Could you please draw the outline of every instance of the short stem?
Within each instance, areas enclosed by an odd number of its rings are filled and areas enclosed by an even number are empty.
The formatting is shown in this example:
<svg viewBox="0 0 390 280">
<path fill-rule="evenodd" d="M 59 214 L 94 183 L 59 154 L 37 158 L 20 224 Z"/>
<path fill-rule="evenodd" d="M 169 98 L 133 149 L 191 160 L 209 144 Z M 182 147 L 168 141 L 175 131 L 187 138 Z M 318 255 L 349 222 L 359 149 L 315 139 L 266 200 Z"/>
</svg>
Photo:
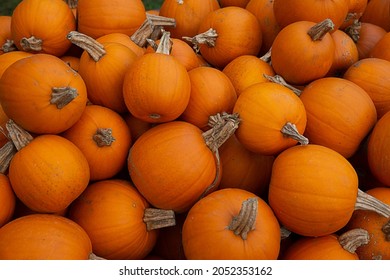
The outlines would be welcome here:
<svg viewBox="0 0 390 280">
<path fill-rule="evenodd" d="M 53 87 L 52 89 L 52 93 L 50 103 L 56 105 L 57 109 L 61 109 L 63 108 L 72 101 L 78 96 L 77 89 L 68 86 L 64 87 Z"/>
<path fill-rule="evenodd" d="M 175 214 L 173 210 L 168 210 L 152 208 L 146 208 L 144 212 L 144 215 L 143 220 L 146 225 L 147 229 L 147 231 L 149 231 L 157 229 L 176 225 Z"/>
<path fill-rule="evenodd" d="M 295 125 L 295 124 L 288 122 L 282 127 L 281 132 L 285 137 L 288 137 L 293 139 L 297 141 L 302 145 L 306 145 L 309 143 L 309 139 L 304 136 L 300 134 Z"/>
<path fill-rule="evenodd" d="M 233 231 L 235 235 L 240 235 L 243 240 L 246 240 L 249 232 L 255 229 L 255 225 L 257 216 L 258 208 L 258 199 L 255 197 L 247 199 L 243 202 L 240 211 L 238 215 L 233 218 L 231 222 L 228 226 L 228 229 Z"/>
<path fill-rule="evenodd" d="M 182 37 L 182 39 L 189 42 L 193 44 L 193 48 L 198 52 L 199 52 L 199 45 L 201 44 L 205 44 L 209 47 L 214 47 L 216 43 L 216 41 L 218 37 L 217 31 L 211 28 L 210 29 L 203 33 L 197 35 L 193 37 Z"/>
<path fill-rule="evenodd" d="M 309 30 L 307 33 L 311 38 L 314 41 L 322 40 L 323 37 L 329 32 L 334 29 L 334 24 L 331 19 L 326 19 L 316 24 L 311 28 Z"/>
<path fill-rule="evenodd" d="M 9 141 L 3 145 L 0 149 L 0 173 L 5 174 L 8 169 L 10 162 L 15 154 L 16 154 L 17 150 L 15 146 L 12 141 Z"/>
<path fill-rule="evenodd" d="M 382 230 L 382 231 L 385 235 L 385 240 L 390 242 L 390 221 L 386 221 L 388 222 L 383 226 L 381 230 Z"/>
<path fill-rule="evenodd" d="M 303 91 L 287 83 L 282 76 L 278 75 L 271 76 L 266 74 L 263 74 L 264 77 L 268 80 L 274 83 L 282 85 L 291 90 L 299 97 L 301 94 L 302 92 Z"/>
<path fill-rule="evenodd" d="M 390 217 L 390 206 L 384 203 L 378 199 L 364 192 L 359 189 L 357 199 L 355 205 L 355 210 L 366 210 L 376 212 L 376 213 L 385 217 L 388 218 Z"/>
<path fill-rule="evenodd" d="M 110 128 L 98 128 L 96 132 L 93 136 L 93 139 L 97 145 L 97 146 L 102 147 L 107 146 L 111 146 L 112 143 L 116 140 L 112 135 L 112 129 Z"/>
<path fill-rule="evenodd" d="M 360 21 L 356 20 L 354 22 L 345 29 L 345 31 L 352 39 L 355 43 L 357 43 L 360 37 L 361 23 Z"/>
<path fill-rule="evenodd" d="M 75 45 L 76 45 L 85 51 L 87 51 L 94 61 L 97 62 L 106 54 L 106 52 L 103 45 L 96 40 L 89 36 L 81 33 L 77 31 L 72 31 L 68 33 L 67 38 L 69 40 Z"/>
<path fill-rule="evenodd" d="M 10 138 L 15 147 L 18 151 L 29 144 L 33 139 L 32 135 L 28 133 L 28 132 L 18 125 L 11 119 L 9 119 L 6 124 L 6 128 L 9 134 L 9 138 Z"/>
<path fill-rule="evenodd" d="M 369 243 L 370 239 L 368 231 L 360 228 L 356 228 L 348 231 L 339 236 L 338 240 L 339 240 L 340 245 L 346 250 L 351 253 L 355 253 L 356 249 L 361 246 Z"/>
<path fill-rule="evenodd" d="M 42 39 L 37 38 L 34 36 L 29 37 L 31 38 L 25 38 L 27 37 L 22 38 L 20 42 L 22 49 L 27 52 L 38 52 L 42 51 L 42 46 L 43 42 Z"/>
<path fill-rule="evenodd" d="M 13 52 L 11 51 L 16 51 L 17 49 L 17 47 L 15 45 L 13 40 L 7 39 L 6 41 L 1 48 L 1 49 L 4 53 Z"/>
</svg>

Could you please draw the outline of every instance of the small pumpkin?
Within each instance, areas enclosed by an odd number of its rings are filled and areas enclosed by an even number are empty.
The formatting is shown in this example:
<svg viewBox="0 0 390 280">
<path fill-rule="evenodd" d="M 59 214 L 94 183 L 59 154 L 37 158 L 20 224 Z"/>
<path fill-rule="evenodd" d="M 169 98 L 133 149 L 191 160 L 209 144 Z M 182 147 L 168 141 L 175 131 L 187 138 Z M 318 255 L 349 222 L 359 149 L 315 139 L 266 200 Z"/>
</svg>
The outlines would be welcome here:
<svg viewBox="0 0 390 280">
<path fill-rule="evenodd" d="M 250 192 L 244 190 L 231 188 L 229 189 L 218 190 L 199 200 L 189 211 L 185 220 L 182 233 L 183 247 L 186 258 L 192 260 L 199 259 L 203 260 L 218 259 L 235 259 L 239 260 L 248 259 L 262 259 L 273 260 L 277 259 L 279 253 L 281 236 L 279 223 L 268 204 L 259 197 Z"/>
<path fill-rule="evenodd" d="M 16 202 L 16 198 L 7 175 L 0 173 L 0 200 L 1 204 L 0 211 L 0 228 L 11 220 L 13 216 L 15 208 Z"/>
<path fill-rule="evenodd" d="M 76 223 L 67 218 L 61 216 L 48 214 L 31 214 L 13 220 L 0 228 L 0 259 L 5 260 L 85 260 L 89 259 L 92 253 L 92 248 L 91 241 L 85 230 Z"/>
</svg>

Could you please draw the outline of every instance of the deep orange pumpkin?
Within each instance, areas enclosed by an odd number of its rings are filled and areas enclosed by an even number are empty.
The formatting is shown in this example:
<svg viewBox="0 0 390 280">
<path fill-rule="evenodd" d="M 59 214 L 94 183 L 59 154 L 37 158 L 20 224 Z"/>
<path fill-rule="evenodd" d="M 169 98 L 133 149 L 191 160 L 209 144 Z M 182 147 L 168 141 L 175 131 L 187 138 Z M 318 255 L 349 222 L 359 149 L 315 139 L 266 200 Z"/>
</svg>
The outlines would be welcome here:
<svg viewBox="0 0 390 280">
<path fill-rule="evenodd" d="M 184 253 L 187 259 L 209 260 L 212 259 L 262 259 L 275 260 L 278 256 L 280 248 L 280 229 L 279 224 L 269 205 L 259 197 L 250 192 L 244 190 L 231 188 L 215 191 L 197 202 L 189 211 L 183 226 L 182 236 Z M 240 215 L 248 215 L 250 220 L 253 224 L 245 223 Z M 243 201 L 250 202 L 243 208 Z M 240 210 L 247 207 L 245 214 Z M 248 228 L 243 230 L 243 226 L 248 226 Z"/>
<path fill-rule="evenodd" d="M 0 57 L 0 78 L 6 69 L 13 63 L 20 59 L 33 55 L 32 53 L 21 51 L 13 51 L 11 52 L 2 54 Z"/>
<path fill-rule="evenodd" d="M 369 57 L 371 57 L 383 59 L 390 61 L 390 48 L 388 48 L 388 47 L 390 43 L 390 31 L 388 31 L 375 45 L 371 50 L 369 53 Z"/>
<path fill-rule="evenodd" d="M 0 228 L 0 259 L 5 260 L 88 260 L 92 252 L 91 240 L 85 231 L 79 225 L 67 218 L 61 216 L 46 214 L 33 214 L 21 217 L 12 221 Z"/>
<path fill-rule="evenodd" d="M 15 209 L 15 206 L 16 198 L 7 175 L 0 173 L 0 206 L 1 204 L 0 211 L 0 228 L 12 219 L 13 214 Z"/>
<path fill-rule="evenodd" d="M 385 0 L 370 0 L 367 4 L 366 8 L 361 18 L 361 21 L 375 24 L 383 28 L 388 32 L 390 31 L 390 5 L 389 1 Z"/>
</svg>

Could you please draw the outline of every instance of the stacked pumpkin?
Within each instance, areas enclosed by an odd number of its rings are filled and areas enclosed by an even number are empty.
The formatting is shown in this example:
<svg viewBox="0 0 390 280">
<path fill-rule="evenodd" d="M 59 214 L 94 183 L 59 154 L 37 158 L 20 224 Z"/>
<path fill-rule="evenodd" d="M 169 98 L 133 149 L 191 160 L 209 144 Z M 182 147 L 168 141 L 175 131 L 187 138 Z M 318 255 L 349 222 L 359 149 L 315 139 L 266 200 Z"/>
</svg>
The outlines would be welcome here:
<svg viewBox="0 0 390 280">
<path fill-rule="evenodd" d="M 389 175 L 390 87 L 390 62 L 385 49 L 390 23 L 390 15 L 376 15 L 385 10 L 384 1 L 345 0 L 331 1 L 273 0 L 227 1 L 165 0 L 157 14 L 146 11 L 141 0 L 122 0 L 113 5 L 106 1 L 23 0 L 9 17 L 1 17 L 0 92 L 1 118 L 0 259 L 145 259 L 389 259 L 390 179 Z"/>
</svg>

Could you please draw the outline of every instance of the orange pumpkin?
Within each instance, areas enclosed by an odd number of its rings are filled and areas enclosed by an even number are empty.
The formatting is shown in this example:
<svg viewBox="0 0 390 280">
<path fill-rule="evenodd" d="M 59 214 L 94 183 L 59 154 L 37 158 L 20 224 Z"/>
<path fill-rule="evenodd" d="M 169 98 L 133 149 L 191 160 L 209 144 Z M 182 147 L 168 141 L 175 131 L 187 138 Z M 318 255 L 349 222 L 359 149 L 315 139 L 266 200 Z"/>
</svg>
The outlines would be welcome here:
<svg viewBox="0 0 390 280">
<path fill-rule="evenodd" d="M 325 76 L 328 72 L 334 60 L 335 46 L 334 41 L 329 32 L 334 28 L 333 22 L 328 19 L 318 23 L 307 21 L 300 21 L 289 24 L 278 33 L 272 45 L 271 56 L 271 62 L 275 72 L 281 76 L 289 83 L 296 85 L 304 85 L 314 80 Z"/>
<path fill-rule="evenodd" d="M 15 205 L 16 199 L 8 177 L 0 172 L 0 200 L 1 204 L 0 211 L 0 228 L 8 222 L 10 221 L 13 215 L 15 209 Z"/>
<path fill-rule="evenodd" d="M 239 189 L 228 189 L 218 190 L 212 193 L 200 200 L 189 210 L 183 226 L 182 236 L 184 253 L 187 259 L 209 260 L 214 259 L 262 259 L 273 260 L 277 259 L 280 248 L 280 229 L 279 224 L 269 205 L 259 197 L 247 191 Z"/>
<path fill-rule="evenodd" d="M 218 113 L 232 113 L 233 108 L 237 99 L 237 94 L 229 78 L 220 70 L 210 67 L 198 67 L 188 72 L 191 84 L 190 98 L 187 106 L 180 118 L 180 119 L 193 124 L 205 131 L 210 128 L 208 123 L 210 116 L 216 115 Z"/>
<path fill-rule="evenodd" d="M 362 22 L 366 22 L 370 23 L 375 24 L 383 28 L 388 32 L 390 31 L 390 4 L 388 1 L 384 0 L 371 0 L 369 1 L 368 1 L 367 5 L 361 18 L 360 18 Z"/>
<path fill-rule="evenodd" d="M 49 134 L 45 134 L 32 139 L 31 142 L 24 143 L 22 148 L 14 155 L 10 163 L 9 170 L 9 178 L 13 189 L 18 198 L 28 207 L 37 212 L 41 212 L 52 213 L 60 211 L 68 207 L 70 203 L 80 195 L 88 185 L 90 177 L 88 162 L 83 153 L 70 141 L 61 136 Z"/>
<path fill-rule="evenodd" d="M 269 203 L 280 223 L 292 232 L 305 236 L 322 236 L 334 233 L 346 225 L 353 214 L 358 193 L 358 177 L 352 165 L 342 156 L 334 150 L 319 145 L 309 144 L 310 145 L 292 147 L 279 154 L 274 161 L 269 189 L 268 199 Z"/>
<path fill-rule="evenodd" d="M 33 214 L 21 217 L 12 221 L 0 228 L 0 259 L 5 260 L 85 260 L 89 259 L 92 252 L 91 240 L 85 231 L 79 225 L 67 218 L 61 216 L 46 214 Z"/>
<path fill-rule="evenodd" d="M 17 5 L 12 14 L 11 27 L 12 37 L 16 46 L 20 50 L 36 53 L 44 53 L 58 56 L 62 56 L 70 48 L 71 44 L 65 37 L 71 31 L 76 30 L 76 20 L 69 6 L 62 0 L 23 0 Z"/>
<path fill-rule="evenodd" d="M 96 0 L 92 1 L 86 0 L 78 0 L 77 9 L 77 30 L 81 33 L 85 34 L 95 39 L 107 34 L 120 32 L 130 36 L 139 28 L 146 18 L 146 13 L 145 8 L 141 0 L 119 0 L 114 3 L 103 0 Z"/>
<path fill-rule="evenodd" d="M 124 77 L 123 86 L 123 95 L 125 104 L 129 112 L 134 116 L 147 122 L 156 123 L 171 121 L 179 117 L 184 111 L 188 104 L 190 96 L 191 85 L 187 70 L 184 65 L 175 58 L 170 55 L 169 32 L 165 32 L 159 44 L 160 48 L 154 53 L 147 53 L 135 61 L 127 70 Z"/>
<path fill-rule="evenodd" d="M 307 144 L 308 140 L 302 136 L 306 126 L 306 112 L 303 104 L 299 97 L 291 90 L 279 84 L 270 82 L 263 82 L 254 84 L 243 91 L 238 98 L 232 111 L 240 116 L 241 122 L 235 134 L 244 147 L 253 152 L 265 155 L 275 155 L 288 148 L 295 145 L 299 142 L 303 144 Z"/>
<path fill-rule="evenodd" d="M 371 57 L 383 59 L 390 61 L 390 50 L 388 47 L 390 43 L 390 32 L 387 32 L 375 45 L 371 50 L 369 53 L 369 57 Z"/>
<path fill-rule="evenodd" d="M 360 144 L 376 123 L 377 115 L 374 103 L 366 91 L 354 83 L 342 78 L 330 77 L 315 80 L 305 87 L 301 93 L 300 98 L 304 105 L 307 113 L 307 123 L 304 135 L 309 138 L 311 143 L 325 146 L 332 149 L 347 158 L 351 157 L 358 149 Z"/>
<path fill-rule="evenodd" d="M 0 79 L 7 67 L 9 66 L 18 60 L 19 60 L 26 57 L 34 55 L 32 53 L 21 51 L 13 51 L 11 52 L 2 54 L 1 56 L 0 54 Z"/>
<path fill-rule="evenodd" d="M 106 259 L 142 259 L 151 251 L 156 242 L 158 231 L 147 227 L 146 221 L 147 211 L 149 204 L 134 187 L 130 182 L 123 180 L 112 179 L 95 182 L 89 185 L 88 187 L 71 206 L 69 210 L 69 218 L 76 222 L 87 232 L 90 237 L 95 254 Z M 161 216 L 155 215 L 156 220 L 161 221 Z"/>
<path fill-rule="evenodd" d="M 60 57 L 63 61 L 71 67 L 74 71 L 78 72 L 80 60 L 80 58 L 75 56 L 67 55 L 65 55 Z"/>
<path fill-rule="evenodd" d="M 390 112 L 387 112 L 375 125 L 369 139 L 367 150 L 367 154 L 369 166 L 370 169 L 375 178 L 385 185 L 390 187 L 390 173 L 388 172 L 390 167 L 390 147 L 389 143 L 390 131 Z"/>
<path fill-rule="evenodd" d="M 88 161 L 90 170 L 90 180 L 101 180 L 110 178 L 118 174 L 125 164 L 129 149 L 132 143 L 131 134 L 129 128 L 123 118 L 116 112 L 108 108 L 97 105 L 88 105 L 77 123 L 63 133 L 62 136 L 74 143 L 83 153 Z"/>
<path fill-rule="evenodd" d="M 8 138 L 6 124 L 9 119 L 7 115 L 5 114 L 3 108 L 2 110 L 2 106 L 0 106 L 0 132 L 1 130 L 0 137 L 0 147 L 3 147 L 9 140 Z"/>
<path fill-rule="evenodd" d="M 7 68 L 0 80 L 0 99 L 3 109 L 7 116 L 28 131 L 35 133 L 59 133 L 69 128 L 79 119 L 85 108 L 87 100 L 87 92 L 84 80 L 63 61 L 59 58 L 48 54 L 37 54 L 21 59 L 20 59 Z"/>
<path fill-rule="evenodd" d="M 241 55 L 257 55 L 260 51 L 262 43 L 262 36 L 260 24 L 256 17 L 252 13 L 245 9 L 239 7 L 232 6 L 221 8 L 209 13 L 200 25 L 196 36 L 192 37 L 185 37 L 185 39 L 192 43 L 197 50 L 198 48 L 200 53 L 206 61 L 216 68 L 222 69 L 231 61 Z"/>
</svg>

